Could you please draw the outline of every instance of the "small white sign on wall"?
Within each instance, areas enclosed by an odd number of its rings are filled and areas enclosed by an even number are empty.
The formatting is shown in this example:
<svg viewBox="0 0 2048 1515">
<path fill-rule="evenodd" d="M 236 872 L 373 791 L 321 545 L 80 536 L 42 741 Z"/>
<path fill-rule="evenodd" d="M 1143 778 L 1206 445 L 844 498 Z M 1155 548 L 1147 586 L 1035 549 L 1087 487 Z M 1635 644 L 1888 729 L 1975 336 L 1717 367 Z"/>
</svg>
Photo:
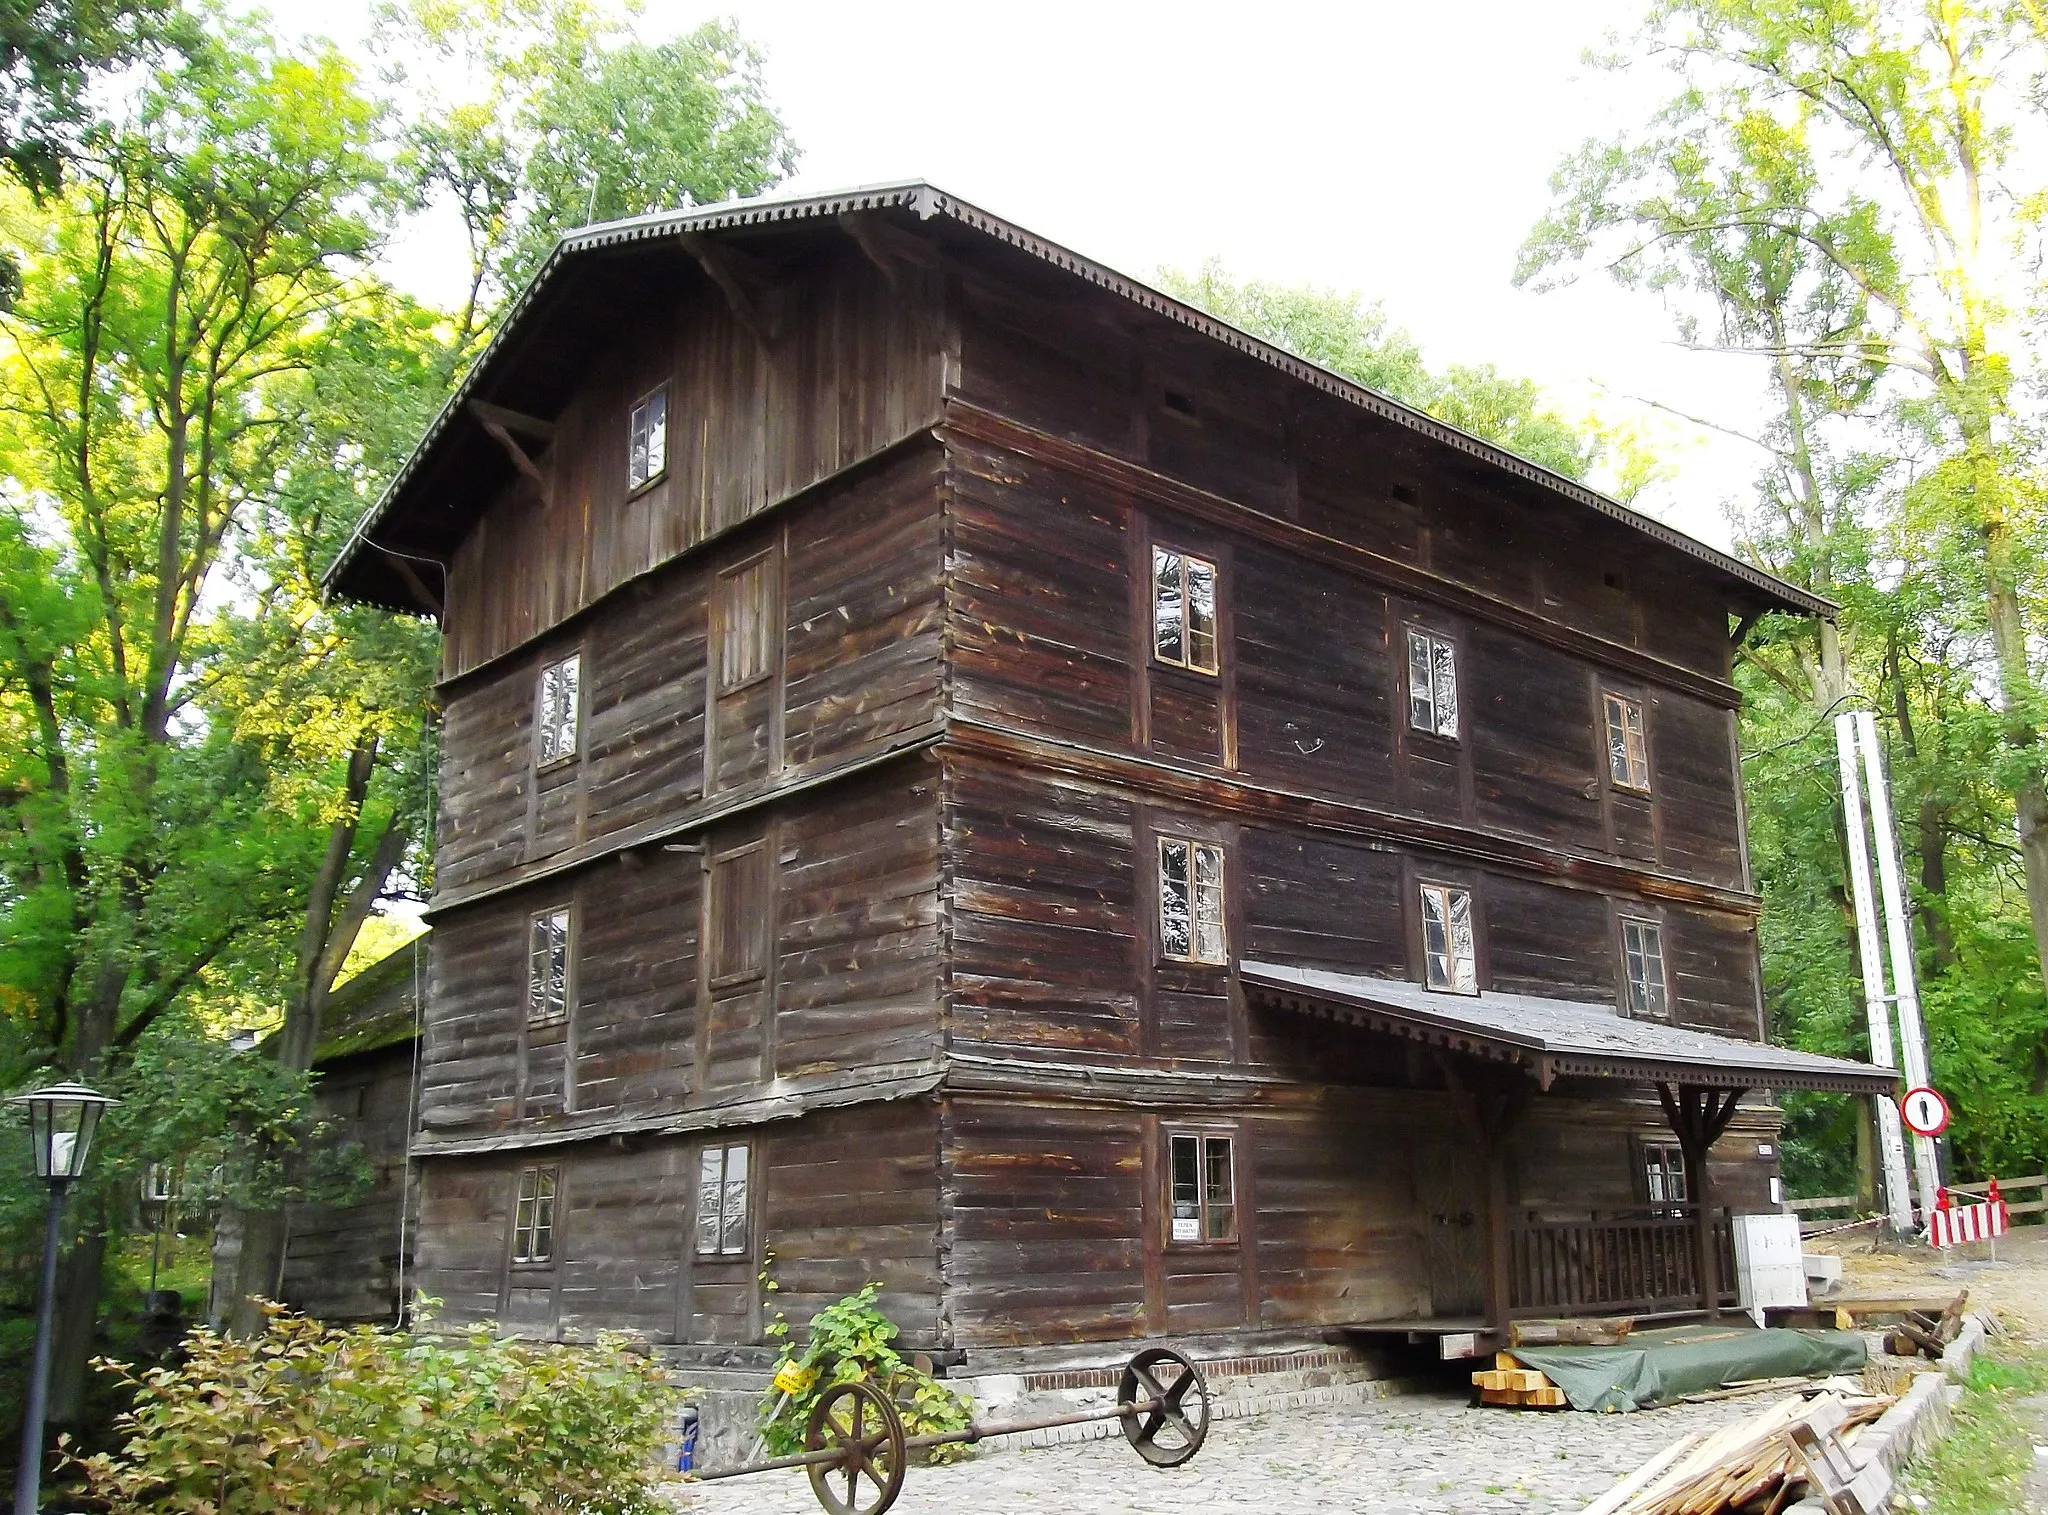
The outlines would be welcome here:
<svg viewBox="0 0 2048 1515">
<path fill-rule="evenodd" d="M 1175 1217 L 1172 1221 L 1171 1239 L 1177 1242 L 1190 1242 L 1199 1240 L 1199 1220 L 1195 1218 L 1187 1218 Z"/>
</svg>

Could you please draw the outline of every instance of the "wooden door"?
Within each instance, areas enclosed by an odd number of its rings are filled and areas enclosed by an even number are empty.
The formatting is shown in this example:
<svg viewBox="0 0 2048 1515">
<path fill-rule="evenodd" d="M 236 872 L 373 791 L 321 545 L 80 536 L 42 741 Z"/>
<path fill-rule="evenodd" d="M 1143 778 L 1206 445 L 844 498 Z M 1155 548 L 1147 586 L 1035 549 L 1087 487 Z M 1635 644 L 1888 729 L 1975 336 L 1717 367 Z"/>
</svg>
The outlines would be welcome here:
<svg viewBox="0 0 2048 1515">
<path fill-rule="evenodd" d="M 1441 1317 L 1473 1316 L 1484 1312 L 1486 1227 L 1484 1163 L 1477 1146 L 1439 1141 L 1425 1143 L 1418 1149 L 1416 1191 L 1425 1233 L 1425 1260 L 1430 1281 L 1431 1314 Z"/>
</svg>

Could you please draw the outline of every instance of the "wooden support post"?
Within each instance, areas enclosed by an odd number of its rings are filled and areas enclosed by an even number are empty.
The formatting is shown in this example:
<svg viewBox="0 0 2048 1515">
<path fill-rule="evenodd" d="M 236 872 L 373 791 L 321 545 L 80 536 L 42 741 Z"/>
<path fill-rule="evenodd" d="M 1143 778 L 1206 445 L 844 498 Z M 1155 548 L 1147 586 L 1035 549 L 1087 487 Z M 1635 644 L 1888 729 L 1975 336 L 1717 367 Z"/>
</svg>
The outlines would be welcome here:
<svg viewBox="0 0 2048 1515">
<path fill-rule="evenodd" d="M 1656 1089 L 1684 1158 L 1689 1198 L 1694 1208 L 1695 1267 L 1703 1311 L 1711 1321 L 1720 1315 L 1720 1253 L 1714 1242 L 1714 1216 L 1709 1160 L 1710 1149 L 1729 1124 L 1743 1089 L 1719 1090 L 1687 1085 L 1675 1086 L 1659 1083 Z"/>
<path fill-rule="evenodd" d="M 1485 1165 L 1486 1185 L 1485 1214 L 1486 1234 L 1484 1296 L 1489 1328 L 1505 1340 L 1512 1304 L 1511 1279 L 1511 1221 L 1508 1156 L 1512 1136 L 1527 1111 L 1532 1091 L 1526 1077 L 1480 1068 L 1463 1068 L 1449 1055 L 1439 1055 L 1439 1065 L 1452 1092 L 1468 1097 Z"/>
<path fill-rule="evenodd" d="M 1485 1311 L 1490 1328 L 1505 1342 L 1511 1308 L 1510 1273 L 1511 1259 L 1508 1170 L 1505 1140 L 1485 1140 L 1486 1204 L 1485 1208 L 1486 1238 Z"/>
</svg>

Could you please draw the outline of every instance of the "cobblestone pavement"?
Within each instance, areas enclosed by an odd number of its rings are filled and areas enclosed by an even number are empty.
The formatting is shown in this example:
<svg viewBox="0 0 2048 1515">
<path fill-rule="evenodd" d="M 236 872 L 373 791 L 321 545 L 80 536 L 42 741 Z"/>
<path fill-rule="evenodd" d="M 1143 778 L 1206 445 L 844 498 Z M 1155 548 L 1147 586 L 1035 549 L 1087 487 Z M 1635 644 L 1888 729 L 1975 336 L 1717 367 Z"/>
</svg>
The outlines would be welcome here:
<svg viewBox="0 0 2048 1515">
<path fill-rule="evenodd" d="M 911 1467 L 892 1515 L 968 1512 L 976 1515 L 1179 1515 L 1255 1511 L 1265 1515 L 1351 1515 L 1355 1512 L 1465 1515 L 1469 1512 L 1574 1512 L 1672 1441 L 1695 1430 L 1709 1430 L 1756 1414 L 1768 1399 L 1746 1398 L 1622 1415 L 1470 1408 L 1462 1396 L 1433 1392 L 1216 1422 L 1204 1450 L 1185 1468 L 1162 1472 L 1146 1467 L 1119 1437 L 1049 1448 L 984 1450 L 964 1463 L 935 1468 Z M 688 1515 L 802 1515 L 819 1510 L 800 1471 L 786 1471 L 676 1489 L 677 1506 Z"/>
</svg>

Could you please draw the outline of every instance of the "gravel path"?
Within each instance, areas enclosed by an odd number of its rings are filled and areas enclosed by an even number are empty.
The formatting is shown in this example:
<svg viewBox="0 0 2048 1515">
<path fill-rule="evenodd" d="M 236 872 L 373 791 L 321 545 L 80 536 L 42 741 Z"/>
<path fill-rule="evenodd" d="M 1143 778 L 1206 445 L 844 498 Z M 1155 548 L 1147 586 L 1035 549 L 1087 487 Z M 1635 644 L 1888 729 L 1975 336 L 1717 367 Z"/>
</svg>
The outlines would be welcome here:
<svg viewBox="0 0 2048 1515">
<path fill-rule="evenodd" d="M 1469 1407 L 1463 1395 L 1414 1395 L 1217 1422 L 1203 1451 L 1183 1469 L 1160 1472 L 1143 1465 L 1120 1438 L 1048 1448 L 984 1451 L 966 1462 L 938 1468 L 911 1467 L 894 1512 L 910 1515 L 973 1511 L 975 1515 L 1184 1515 L 1255 1511 L 1270 1515 L 1351 1515 L 1355 1512 L 1414 1512 L 1418 1515 L 1576 1511 L 1654 1453 L 1683 1435 L 1754 1416 L 1766 1400 L 1744 1399 L 1611 1416 Z M 779 1472 L 677 1490 L 677 1507 L 691 1515 L 801 1515 L 818 1509 L 800 1472 Z"/>
</svg>

